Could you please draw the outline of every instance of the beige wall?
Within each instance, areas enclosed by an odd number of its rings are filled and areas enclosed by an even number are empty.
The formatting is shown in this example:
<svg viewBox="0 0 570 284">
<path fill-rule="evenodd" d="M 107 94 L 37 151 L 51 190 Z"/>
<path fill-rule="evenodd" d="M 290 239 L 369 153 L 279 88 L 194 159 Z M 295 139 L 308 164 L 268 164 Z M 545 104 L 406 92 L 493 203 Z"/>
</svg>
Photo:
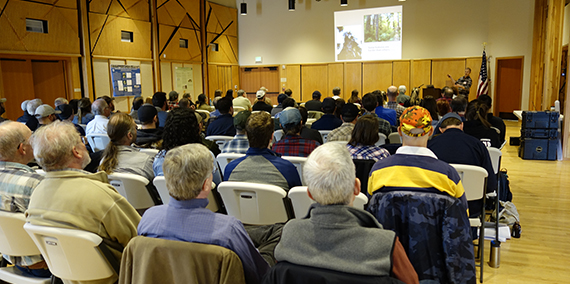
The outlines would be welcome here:
<svg viewBox="0 0 570 284">
<path fill-rule="evenodd" d="M 570 40 L 570 4 L 568 4 L 565 6 L 564 13 L 564 17 L 563 36 L 563 41 L 562 39 L 563 45 L 569 44 Z"/>
<path fill-rule="evenodd" d="M 534 0 L 491 0 L 469 1 L 438 0 L 397 2 L 392 0 L 349 1 L 349 7 L 341 7 L 337 1 L 297 1 L 295 12 L 287 12 L 287 2 L 276 4 L 274 0 L 258 0 L 255 6 L 248 2 L 248 16 L 238 15 L 239 23 L 239 65 L 256 65 L 255 56 L 261 56 L 264 64 L 289 64 L 334 62 L 333 35 L 334 11 L 389 6 L 401 4 L 403 8 L 404 25 L 402 59 L 441 58 L 482 56 L 483 42 L 487 42 L 487 55 L 491 56 L 490 65 L 491 78 L 494 82 L 496 57 L 524 56 L 524 63 L 522 108 L 527 109 L 532 45 L 532 28 L 534 13 Z M 477 81 L 479 70 L 473 70 L 473 80 Z M 237 6 L 242 1 L 236 0 Z M 458 77 L 462 74 L 451 74 Z"/>
</svg>

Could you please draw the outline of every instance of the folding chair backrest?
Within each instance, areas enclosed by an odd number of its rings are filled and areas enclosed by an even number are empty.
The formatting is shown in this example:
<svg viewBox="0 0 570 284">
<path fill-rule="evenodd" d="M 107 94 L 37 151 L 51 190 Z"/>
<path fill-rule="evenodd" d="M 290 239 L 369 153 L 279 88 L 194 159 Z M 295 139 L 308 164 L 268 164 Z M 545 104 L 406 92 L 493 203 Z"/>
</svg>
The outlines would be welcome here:
<svg viewBox="0 0 570 284">
<path fill-rule="evenodd" d="M 318 120 L 319 119 L 324 115 L 324 113 L 320 111 L 308 111 L 308 118 L 313 118 Z"/>
<path fill-rule="evenodd" d="M 307 157 L 287 156 L 280 157 L 291 162 L 296 168 L 301 180 L 302 184 L 304 184 L 303 175 L 303 168 L 304 164 L 307 160 Z"/>
<path fill-rule="evenodd" d="M 148 191 L 146 185 L 150 182 L 145 178 L 138 175 L 125 173 L 114 173 L 108 176 L 109 182 L 117 191 L 120 194 L 127 199 L 128 202 L 136 209 L 145 209 L 154 206 L 155 204 Z"/>
<path fill-rule="evenodd" d="M 378 147 L 383 145 L 386 144 L 386 140 L 387 138 L 385 134 L 381 133 L 379 133 L 379 139 L 375 144 L 375 146 L 379 146 Z"/>
<path fill-rule="evenodd" d="M 234 160 L 242 157 L 246 155 L 245 154 L 231 153 L 221 153 L 216 157 L 216 161 L 218 163 L 222 176 L 228 163 Z"/>
<path fill-rule="evenodd" d="M 222 149 L 226 143 L 234 138 L 233 136 L 214 135 L 211 135 L 204 138 L 211 141 L 213 141 L 218 145 L 220 149 Z"/>
<path fill-rule="evenodd" d="M 495 174 L 498 174 L 500 167 L 501 158 L 502 154 L 501 150 L 498 149 L 493 147 L 487 147 L 493 168 Z"/>
<path fill-rule="evenodd" d="M 391 145 L 392 144 L 402 143 L 401 137 L 398 132 L 393 132 L 389 134 L 388 139 Z"/>
<path fill-rule="evenodd" d="M 291 200 L 296 219 L 300 219 L 304 218 L 307 214 L 308 210 L 312 203 L 315 203 L 315 201 L 309 198 L 306 186 L 299 186 L 289 189 L 288 196 Z M 353 203 L 353 208 L 364 209 L 364 205 L 368 202 L 368 198 L 364 194 L 360 193 L 355 199 Z"/>
<path fill-rule="evenodd" d="M 483 198 L 485 194 L 486 186 L 486 179 L 488 175 L 487 171 L 483 168 L 478 166 L 467 165 L 459 164 L 449 164 L 456 169 L 461 179 L 465 192 L 466 197 L 468 201 L 475 200 L 479 200 Z"/>
<path fill-rule="evenodd" d="M 274 224 L 280 222 L 286 222 L 288 218 L 287 212 L 283 198 L 288 194 L 282 188 L 273 185 L 244 182 L 223 182 L 218 186 L 218 190 L 221 195 L 227 211 L 228 215 L 234 216 L 245 224 L 260 225 Z"/>
<path fill-rule="evenodd" d="M 110 138 L 106 135 L 108 134 L 87 134 L 86 136 L 90 145 L 94 152 L 104 150 L 109 142 L 110 144 Z"/>
<path fill-rule="evenodd" d="M 282 138 L 284 134 L 284 131 L 281 129 L 274 131 L 274 135 L 275 141 L 280 141 Z"/>
<path fill-rule="evenodd" d="M 169 204 L 170 198 L 169 192 L 166 186 L 165 176 L 158 176 L 154 178 L 153 183 L 156 188 L 163 203 L 165 205 Z M 218 211 L 219 207 L 215 198 L 212 192 L 208 195 L 209 204 L 206 208 L 210 209 L 211 211 L 216 212 Z"/>
<path fill-rule="evenodd" d="M 319 130 L 319 134 L 320 133 L 322 137 L 323 143 L 326 143 L 327 142 L 328 134 L 332 131 L 330 130 Z"/>
<path fill-rule="evenodd" d="M 43 256 L 52 274 L 62 279 L 77 281 L 83 281 L 110 278 L 115 272 L 103 255 L 99 247 L 102 241 L 101 237 L 93 233 L 80 230 L 34 225 L 27 223 L 23 226 L 33 240 Z"/>
<path fill-rule="evenodd" d="M 24 213 L 0 211 L 0 250 L 3 254 L 15 256 L 22 256 L 39 255 L 40 252 L 31 238 L 23 228 L 26 221 Z"/>
</svg>

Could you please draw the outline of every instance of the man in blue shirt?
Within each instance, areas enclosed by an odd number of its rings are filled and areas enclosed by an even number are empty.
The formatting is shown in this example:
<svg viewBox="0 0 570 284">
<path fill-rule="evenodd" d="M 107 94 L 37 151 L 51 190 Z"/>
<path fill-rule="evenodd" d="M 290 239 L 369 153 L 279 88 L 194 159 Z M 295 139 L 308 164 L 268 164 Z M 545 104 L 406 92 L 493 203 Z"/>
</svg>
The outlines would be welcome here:
<svg viewBox="0 0 570 284">
<path fill-rule="evenodd" d="M 217 135 L 232 136 L 236 135 L 236 130 L 233 123 L 233 106 L 232 99 L 224 98 L 219 100 L 217 104 L 217 108 L 220 112 L 220 115 L 213 121 L 209 125 L 206 132 L 206 136 Z"/>
<path fill-rule="evenodd" d="M 342 125 L 342 120 L 338 118 L 333 114 L 336 108 L 335 100 L 331 98 L 325 98 L 322 103 L 322 110 L 325 114 L 319 119 L 312 124 L 311 128 L 317 130 L 332 130 Z"/>
<path fill-rule="evenodd" d="M 171 196 L 168 204 L 150 208 L 144 214 L 138 227 L 138 234 L 149 237 L 208 244 L 221 246 L 236 252 L 242 263 L 247 284 L 255 284 L 260 283 L 263 276 L 269 269 L 269 265 L 259 253 L 240 221 L 231 216 L 215 213 L 205 208 L 208 203 L 208 196 L 212 188 L 213 157 L 205 146 L 198 144 L 189 144 L 169 150 L 166 155 L 163 167 L 166 185 Z"/>
<path fill-rule="evenodd" d="M 386 120 L 393 126 L 397 126 L 396 111 L 392 109 L 383 107 L 384 103 L 384 97 L 379 93 L 374 94 L 377 96 L 378 101 L 378 105 L 375 110 L 375 112 L 378 116 L 378 117 L 382 118 Z"/>
</svg>

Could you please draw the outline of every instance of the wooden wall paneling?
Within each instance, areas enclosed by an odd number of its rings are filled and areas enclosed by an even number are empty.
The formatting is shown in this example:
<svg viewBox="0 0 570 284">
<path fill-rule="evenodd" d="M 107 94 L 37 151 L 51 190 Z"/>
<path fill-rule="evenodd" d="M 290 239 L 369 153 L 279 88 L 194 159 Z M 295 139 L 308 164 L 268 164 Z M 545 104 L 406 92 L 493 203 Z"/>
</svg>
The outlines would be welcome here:
<svg viewBox="0 0 570 284">
<path fill-rule="evenodd" d="M 89 11 L 95 13 L 106 14 L 139 20 L 146 21 L 150 21 L 149 16 L 149 0 L 123 0 L 119 1 L 103 0 L 93 0 L 89 2 Z"/>
<path fill-rule="evenodd" d="M 545 58 L 544 54 L 545 50 L 546 35 L 548 0 L 536 0 L 534 10 L 533 35 L 533 43 L 531 63 L 531 72 L 529 96 L 529 102 L 528 106 L 529 110 L 542 110 L 543 85 L 544 87 Z"/>
<path fill-rule="evenodd" d="M 447 76 L 449 73 L 455 81 L 464 75 L 465 65 L 465 59 L 438 59 L 436 60 L 432 60 L 432 74 L 431 81 L 435 88 L 442 88 L 449 84 L 454 84 L 456 81 L 451 82 Z"/>
<path fill-rule="evenodd" d="M 162 62 L 160 63 L 161 73 L 161 84 L 162 88 L 157 90 L 158 91 L 172 89 L 172 76 L 173 78 L 172 71 L 171 62 Z"/>
<path fill-rule="evenodd" d="M 11 1 L 3 13 L 0 22 L 0 49 L 6 50 L 51 53 L 60 53 L 80 55 L 78 32 L 78 26 L 77 9 L 72 9 L 52 6 L 26 1 Z M 43 33 L 27 32 L 25 28 L 25 18 L 48 20 L 49 33 L 45 34 Z"/>
<path fill-rule="evenodd" d="M 200 14 L 199 5 L 200 0 L 183 0 L 179 1 L 165 1 L 167 2 L 158 1 L 157 4 L 158 10 L 157 8 L 158 23 L 168 25 L 175 26 L 179 26 L 182 21 L 187 21 L 184 26 L 188 28 L 191 27 L 187 25 L 191 22 L 194 27 L 198 27 L 200 22 Z M 192 20 L 188 19 L 189 16 Z"/>
<path fill-rule="evenodd" d="M 352 90 L 356 89 L 359 93 L 359 96 L 362 97 L 362 63 L 358 62 L 352 62 L 348 63 L 345 63 L 344 90 L 341 90 L 341 96 L 347 101 L 351 96 Z M 331 92 L 332 95 L 332 89 Z"/>
<path fill-rule="evenodd" d="M 326 90 L 319 90 L 321 93 L 323 98 L 330 96 L 332 96 L 332 90 L 336 87 L 341 88 L 341 95 L 344 94 L 345 88 L 345 72 L 344 68 L 345 64 L 343 63 L 331 63 L 327 65 L 328 77 L 328 82 Z M 312 91 L 311 96 L 304 98 L 305 101 L 312 100 Z"/>
<path fill-rule="evenodd" d="M 231 66 L 232 82 L 232 88 L 239 90 L 240 88 L 241 90 L 240 74 L 239 69 L 240 71 L 239 65 L 233 65 Z M 237 94 L 234 94 L 234 96 L 237 96 Z"/>
<path fill-rule="evenodd" d="M 222 89 L 219 87 L 218 80 L 219 80 L 218 75 L 218 65 L 210 64 L 208 65 L 209 83 L 209 93 L 204 95 L 212 99 L 213 99 L 214 95 L 214 91 L 217 89 Z"/>
<path fill-rule="evenodd" d="M 133 58 L 152 58 L 151 49 L 151 27 L 150 22 L 134 20 L 110 15 L 105 23 L 107 16 L 99 14 L 90 13 L 90 20 L 92 23 L 90 27 L 91 31 L 91 48 L 93 55 Z M 121 42 L 121 31 L 128 31 L 133 32 L 133 42 Z"/>
<path fill-rule="evenodd" d="M 561 70 L 562 42 L 563 29 L 564 25 L 564 12 L 565 0 L 548 0 L 548 10 L 545 49 L 545 66 L 544 87 L 542 105 L 542 109 L 550 109 L 550 108 L 558 98 L 559 94 Z"/>
<path fill-rule="evenodd" d="M 68 98 L 68 90 L 67 75 L 65 74 L 64 63 L 63 61 L 31 60 L 32 68 L 34 92 L 37 98 L 40 98 L 45 103 L 52 105 L 56 98 L 61 97 Z"/>
<path fill-rule="evenodd" d="M 260 80 L 260 86 L 256 87 L 258 91 L 261 86 L 264 86 L 267 90 L 269 95 L 273 95 L 277 96 L 281 91 L 279 81 L 279 72 L 277 69 L 277 65 L 273 67 L 265 67 L 259 68 Z M 274 100 L 273 103 L 277 104 Z"/>
<path fill-rule="evenodd" d="M 163 59 L 183 61 L 201 62 L 201 48 L 199 44 L 200 32 L 196 30 L 181 28 L 177 30 L 177 31 L 166 47 L 164 48 L 170 36 L 175 29 L 175 27 L 164 25 L 159 25 L 159 31 L 161 35 L 159 41 L 159 52 L 163 52 L 161 55 Z M 180 47 L 179 40 L 184 39 L 188 40 L 188 48 L 184 48 Z"/>
<path fill-rule="evenodd" d="M 224 35 L 234 36 L 237 37 L 237 26 L 238 22 L 237 17 L 237 9 L 224 6 L 214 3 L 208 1 L 207 10 L 207 14 L 210 8 L 212 9 L 207 27 L 208 33 L 214 33 L 219 34 L 227 27 L 226 32 L 225 30 Z"/>
<path fill-rule="evenodd" d="M 81 59 L 76 57 L 69 59 L 69 68 L 70 72 L 68 72 L 68 76 L 71 76 L 72 80 L 72 86 L 71 84 L 72 92 L 70 98 L 71 99 L 78 99 L 82 98 L 82 94 L 81 89 L 82 88 L 80 74 L 80 66 L 79 62 Z"/>
<path fill-rule="evenodd" d="M 241 88 L 245 90 L 248 94 L 254 93 L 258 90 L 261 85 L 261 79 L 259 75 L 259 71 L 258 68 L 246 68 L 242 67 L 241 69 L 240 67 L 240 79 L 242 86 Z"/>
<path fill-rule="evenodd" d="M 479 75 L 481 67 L 482 59 L 482 58 L 478 57 L 480 58 L 467 58 L 466 61 L 466 68 L 468 67 L 472 69 L 470 77 L 472 78 L 472 86 L 471 86 L 468 100 L 470 101 L 477 98 L 477 88 Z M 492 79 L 493 79 L 495 75 L 490 72 L 488 72 L 488 76 L 489 80 L 490 80 L 488 89 L 491 90 L 493 89 L 492 86 L 494 83 Z M 493 95 L 492 92 L 488 91 L 489 95 Z M 486 65 L 490 67 L 490 64 Z"/>
<path fill-rule="evenodd" d="M 398 87 L 401 85 L 405 85 L 407 89 L 407 90 L 411 90 L 410 85 L 411 70 L 411 66 L 410 61 L 394 61 L 392 65 L 393 69 L 393 74 L 392 85 Z M 408 91 L 407 93 L 409 95 L 411 92 Z"/>
<path fill-rule="evenodd" d="M 212 47 L 208 47 L 208 63 L 221 63 L 238 64 L 238 41 L 237 37 L 223 35 L 214 41 L 218 44 L 218 51 L 212 51 Z M 210 42 L 218 35 L 213 33 L 207 33 L 207 42 Z"/>
<path fill-rule="evenodd" d="M 5 106 L 6 112 L 2 117 L 12 120 L 16 120 L 22 113 L 20 106 L 22 101 L 36 98 L 34 89 L 32 69 L 31 60 L 9 60 L 0 58 L 0 60 L 2 81 L 3 97 L 7 99 Z"/>
<path fill-rule="evenodd" d="M 322 91 L 327 89 L 328 82 L 327 69 L 327 65 L 301 65 L 301 84 L 302 100 L 305 101 L 310 100 L 312 94 L 315 90 L 319 90 L 323 94 L 323 98 L 328 96 Z"/>
<path fill-rule="evenodd" d="M 392 62 L 363 62 L 362 80 L 363 84 L 362 89 L 362 93 L 365 94 L 371 92 L 375 90 L 386 90 L 392 83 Z"/>
<path fill-rule="evenodd" d="M 311 99 L 311 97 L 303 97 L 303 94 L 301 92 L 301 65 L 292 64 L 290 65 L 286 65 L 286 87 L 292 90 L 293 94 L 293 98 L 297 101 L 306 101 Z"/>
<path fill-rule="evenodd" d="M 424 85 L 420 89 L 427 86 L 427 85 L 431 84 L 431 60 L 412 60 L 411 67 L 411 85 L 408 89 L 411 95 L 411 91 L 414 87 L 418 87 Z"/>
</svg>

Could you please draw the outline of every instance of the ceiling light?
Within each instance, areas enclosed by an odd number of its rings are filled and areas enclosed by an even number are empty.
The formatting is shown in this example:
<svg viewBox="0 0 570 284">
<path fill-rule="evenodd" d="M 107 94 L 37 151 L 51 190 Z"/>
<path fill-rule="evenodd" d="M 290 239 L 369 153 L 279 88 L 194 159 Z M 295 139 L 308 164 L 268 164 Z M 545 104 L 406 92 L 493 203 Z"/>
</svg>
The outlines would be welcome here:
<svg viewBox="0 0 570 284">
<path fill-rule="evenodd" d="M 247 15 L 247 3 L 243 2 L 245 3 L 241 3 L 240 12 L 241 15 Z"/>
<path fill-rule="evenodd" d="M 348 6 L 348 0 L 341 0 L 340 2 L 342 3 L 339 5 L 344 6 Z"/>
<path fill-rule="evenodd" d="M 289 11 L 295 11 L 295 0 L 288 0 L 289 4 L 288 7 L 289 5 Z"/>
</svg>

